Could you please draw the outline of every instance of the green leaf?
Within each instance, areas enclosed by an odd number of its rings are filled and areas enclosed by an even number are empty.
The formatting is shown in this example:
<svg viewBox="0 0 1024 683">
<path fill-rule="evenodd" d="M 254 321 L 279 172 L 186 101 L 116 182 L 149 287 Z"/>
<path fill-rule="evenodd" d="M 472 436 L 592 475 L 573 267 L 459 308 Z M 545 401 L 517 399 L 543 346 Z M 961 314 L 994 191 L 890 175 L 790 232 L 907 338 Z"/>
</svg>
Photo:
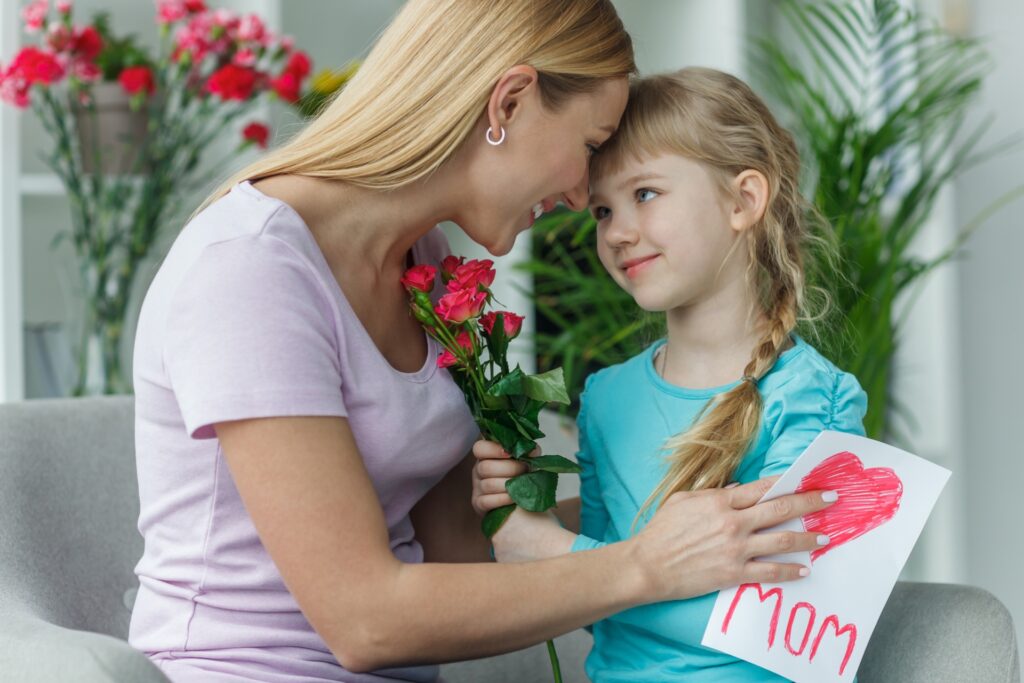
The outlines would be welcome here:
<svg viewBox="0 0 1024 683">
<path fill-rule="evenodd" d="M 502 377 L 487 390 L 488 395 L 497 397 L 502 396 L 518 396 L 524 393 L 523 381 L 526 376 L 518 366 L 514 370 Z"/>
<path fill-rule="evenodd" d="M 525 376 L 523 380 L 523 389 L 526 396 L 537 401 L 554 402 L 562 404 L 569 404 L 569 398 L 562 369 L 557 368 L 541 375 Z"/>
<path fill-rule="evenodd" d="M 556 473 L 579 474 L 581 470 L 580 466 L 576 463 L 560 455 L 542 455 L 534 458 L 527 458 L 523 461 L 528 463 L 533 469 Z"/>
<path fill-rule="evenodd" d="M 557 484 L 557 474 L 546 471 L 535 471 L 509 479 L 506 483 L 506 489 L 513 500 L 525 510 L 533 512 L 542 512 L 554 506 Z"/>
<path fill-rule="evenodd" d="M 482 521 L 481 528 L 485 536 L 489 539 L 500 529 L 503 524 L 514 511 L 517 505 L 512 504 L 490 510 L 485 515 Z"/>
<path fill-rule="evenodd" d="M 478 422 L 485 435 L 498 443 L 508 452 L 514 455 L 518 445 L 523 439 L 521 435 L 515 430 L 492 420 L 485 418 L 481 418 Z M 529 449 L 526 453 L 530 453 Z"/>
</svg>

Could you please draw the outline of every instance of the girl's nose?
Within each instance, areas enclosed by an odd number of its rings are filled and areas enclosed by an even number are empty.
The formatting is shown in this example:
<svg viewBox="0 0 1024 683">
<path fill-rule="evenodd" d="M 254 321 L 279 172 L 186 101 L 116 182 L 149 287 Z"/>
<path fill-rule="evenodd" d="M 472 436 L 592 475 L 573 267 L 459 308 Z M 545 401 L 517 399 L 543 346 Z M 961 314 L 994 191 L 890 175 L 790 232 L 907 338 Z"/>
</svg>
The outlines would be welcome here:
<svg viewBox="0 0 1024 683">
<path fill-rule="evenodd" d="M 638 238 L 638 232 L 635 228 L 633 222 L 625 216 L 612 214 L 607 220 L 604 232 L 604 239 L 609 246 L 618 247 L 631 245 L 636 243 Z"/>
</svg>

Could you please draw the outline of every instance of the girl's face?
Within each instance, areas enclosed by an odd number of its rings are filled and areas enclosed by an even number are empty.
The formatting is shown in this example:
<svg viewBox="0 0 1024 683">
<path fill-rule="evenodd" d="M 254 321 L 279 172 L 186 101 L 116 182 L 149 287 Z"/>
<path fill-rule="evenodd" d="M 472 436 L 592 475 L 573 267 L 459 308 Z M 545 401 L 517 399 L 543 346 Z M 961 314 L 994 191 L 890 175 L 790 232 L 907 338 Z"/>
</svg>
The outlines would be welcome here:
<svg viewBox="0 0 1024 683">
<path fill-rule="evenodd" d="M 723 291 L 745 288 L 746 250 L 736 243 L 743 237 L 734 202 L 728 198 L 702 164 L 672 153 L 658 156 L 627 160 L 619 170 L 595 181 L 590 199 L 591 210 L 598 222 L 597 234 L 599 258 L 612 277 L 646 311 L 669 311 L 717 299 Z"/>
<path fill-rule="evenodd" d="M 555 112 L 542 105 L 536 81 L 525 80 L 521 89 L 513 92 L 515 99 L 509 110 L 511 118 L 506 126 L 506 138 L 499 146 L 491 147 L 484 142 L 485 117 L 471 156 L 468 192 L 473 199 L 464 203 L 463 214 L 455 219 L 468 235 L 495 255 L 503 255 L 510 251 L 518 234 L 532 227 L 538 213 L 550 212 L 559 202 L 576 211 L 586 208 L 589 188 L 588 166 L 591 153 L 612 135 L 625 108 L 628 91 L 627 79 L 608 79 L 593 92 L 571 96 Z M 496 131 L 491 139 L 501 137 Z"/>
</svg>

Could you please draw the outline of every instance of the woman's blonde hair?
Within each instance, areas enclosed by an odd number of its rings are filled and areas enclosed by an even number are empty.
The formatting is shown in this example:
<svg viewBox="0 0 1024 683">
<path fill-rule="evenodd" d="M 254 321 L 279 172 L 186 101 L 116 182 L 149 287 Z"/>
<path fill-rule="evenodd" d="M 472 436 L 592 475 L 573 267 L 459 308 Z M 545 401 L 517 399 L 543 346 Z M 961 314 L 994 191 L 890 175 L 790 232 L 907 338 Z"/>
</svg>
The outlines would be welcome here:
<svg viewBox="0 0 1024 683">
<path fill-rule="evenodd" d="M 832 301 L 826 291 L 806 286 L 805 265 L 808 250 L 815 250 L 817 258 L 836 258 L 828 227 L 799 191 L 800 160 L 796 143 L 752 89 L 735 76 L 707 68 L 687 68 L 677 72 L 635 80 L 631 85 L 628 104 L 617 132 L 592 160 L 592 179 L 619 169 L 628 158 L 639 159 L 666 153 L 677 154 L 701 163 L 727 197 L 736 194 L 731 181 L 748 168 L 762 173 L 768 182 L 768 200 L 763 218 L 745 232 L 749 260 L 748 283 L 755 294 L 759 317 L 767 322 L 743 374 L 750 378 L 710 401 L 688 430 L 675 436 L 665 444 L 670 470 L 641 508 L 637 519 L 658 500 L 678 491 L 721 487 L 731 482 L 735 471 L 758 432 L 763 405 L 756 382 L 771 370 L 801 319 L 809 321 L 822 317 Z"/>
<path fill-rule="evenodd" d="M 345 181 L 358 186 L 384 190 L 398 188 L 428 176 L 454 154 L 483 113 L 494 86 L 505 71 L 521 63 L 537 69 L 543 104 L 554 110 L 571 95 L 595 90 L 605 78 L 625 78 L 636 72 L 631 40 L 609 0 L 409 0 L 381 35 L 355 76 L 325 109 L 290 141 L 234 174 L 200 206 L 200 210 L 244 179 L 254 180 L 280 174 L 297 174 Z"/>
</svg>

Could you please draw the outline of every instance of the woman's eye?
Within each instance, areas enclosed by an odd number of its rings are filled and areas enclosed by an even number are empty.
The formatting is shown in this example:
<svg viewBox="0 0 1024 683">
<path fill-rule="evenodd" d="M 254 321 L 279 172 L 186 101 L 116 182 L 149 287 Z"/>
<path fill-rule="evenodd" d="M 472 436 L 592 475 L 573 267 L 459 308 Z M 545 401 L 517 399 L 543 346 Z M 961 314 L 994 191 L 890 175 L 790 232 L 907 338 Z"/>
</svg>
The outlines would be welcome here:
<svg viewBox="0 0 1024 683">
<path fill-rule="evenodd" d="M 596 220 L 600 221 L 607 217 L 611 212 L 607 207 L 597 206 L 591 211 Z"/>
<path fill-rule="evenodd" d="M 591 144 L 587 144 L 586 146 L 588 151 L 588 156 L 592 156 L 596 154 L 598 151 L 598 147 L 595 145 Z"/>
<path fill-rule="evenodd" d="M 653 198 L 659 194 L 657 191 L 650 189 L 644 188 L 636 191 L 636 197 L 639 202 L 644 202 L 648 201 Z"/>
</svg>

